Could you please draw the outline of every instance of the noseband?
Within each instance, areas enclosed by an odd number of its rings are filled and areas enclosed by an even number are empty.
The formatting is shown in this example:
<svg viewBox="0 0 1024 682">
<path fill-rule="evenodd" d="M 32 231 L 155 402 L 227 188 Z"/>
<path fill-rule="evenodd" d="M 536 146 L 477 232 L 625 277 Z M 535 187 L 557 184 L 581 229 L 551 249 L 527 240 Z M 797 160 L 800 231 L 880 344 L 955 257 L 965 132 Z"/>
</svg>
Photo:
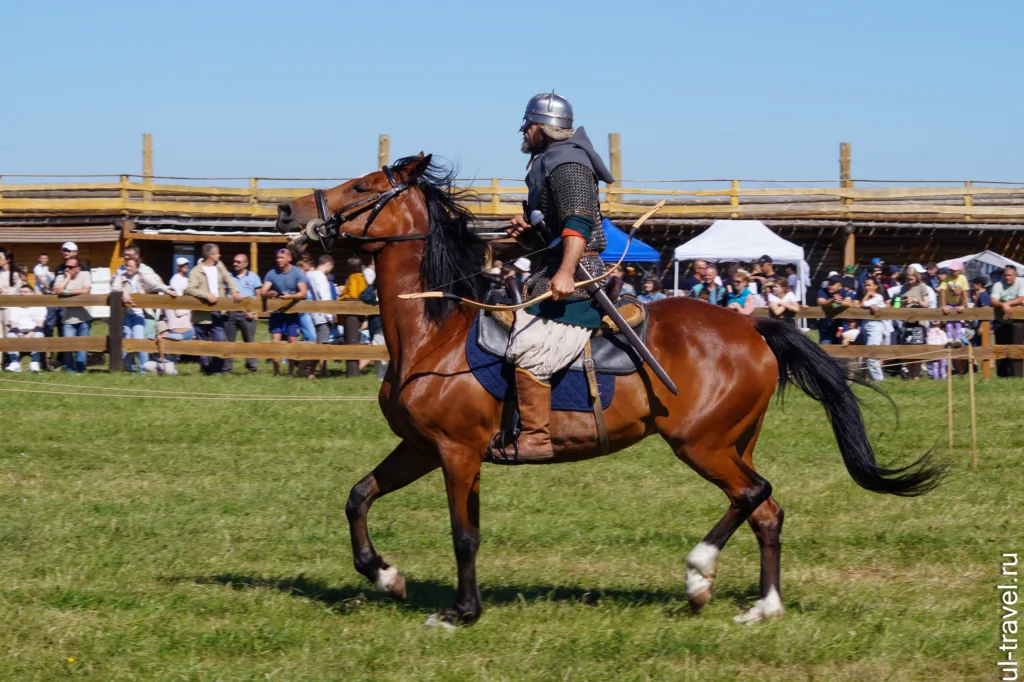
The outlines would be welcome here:
<svg viewBox="0 0 1024 682">
<path fill-rule="evenodd" d="M 389 201 L 410 187 L 407 183 L 398 183 L 391 168 L 386 165 L 381 169 L 385 174 L 391 186 L 388 190 L 342 207 L 333 213 L 329 212 L 325 189 L 316 189 L 313 193 L 319 218 L 322 223 L 315 231 L 324 249 L 328 251 L 332 248 L 336 238 L 358 242 L 392 242 L 427 239 L 427 235 L 400 235 L 372 237 L 367 234 L 375 219 Z M 360 236 L 339 231 L 341 226 L 367 212 L 370 212 Z"/>
</svg>

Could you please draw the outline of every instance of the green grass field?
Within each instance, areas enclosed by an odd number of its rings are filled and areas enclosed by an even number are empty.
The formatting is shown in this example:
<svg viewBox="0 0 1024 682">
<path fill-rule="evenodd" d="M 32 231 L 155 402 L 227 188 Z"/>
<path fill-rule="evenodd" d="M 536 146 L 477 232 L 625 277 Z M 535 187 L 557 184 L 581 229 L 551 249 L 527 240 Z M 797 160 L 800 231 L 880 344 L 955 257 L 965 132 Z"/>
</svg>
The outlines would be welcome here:
<svg viewBox="0 0 1024 682">
<path fill-rule="evenodd" d="M 745 526 L 722 552 L 714 599 L 700 616 L 690 616 L 683 591 L 684 557 L 725 511 L 725 497 L 674 458 L 659 438 L 614 456 L 578 465 L 484 469 L 482 488 L 483 541 L 478 563 L 485 611 L 478 625 L 453 632 L 422 626 L 427 615 L 451 603 L 455 570 L 442 478 L 437 472 L 376 504 L 369 517 L 377 548 L 408 577 L 409 600 L 401 605 L 379 596 L 353 569 L 343 507 L 350 487 L 396 443 L 373 402 L 278 403 L 124 399 L 4 392 L 0 475 L 0 680 L 52 680 L 70 677 L 99 680 L 846 680 L 997 679 L 1000 554 L 1022 550 L 1023 385 L 1008 379 L 978 383 L 981 468 L 969 469 L 967 383 L 956 380 L 957 447 L 950 477 L 941 489 L 921 499 L 887 498 L 860 490 L 847 476 L 822 411 L 798 394 L 770 413 L 754 459 L 786 511 L 783 545 L 784 620 L 747 627 L 731 620 L 757 598 L 758 545 Z M 316 381 L 268 376 L 150 378 L 94 372 L 79 377 L 0 374 L 3 379 L 43 381 L 47 386 L 0 383 L 2 389 L 100 393 L 91 386 L 270 395 L 376 395 L 374 379 Z M 936 444 L 945 460 L 945 383 L 889 381 L 886 385 L 902 412 L 898 425 L 884 400 L 869 397 L 868 423 L 883 459 L 909 458 Z"/>
</svg>

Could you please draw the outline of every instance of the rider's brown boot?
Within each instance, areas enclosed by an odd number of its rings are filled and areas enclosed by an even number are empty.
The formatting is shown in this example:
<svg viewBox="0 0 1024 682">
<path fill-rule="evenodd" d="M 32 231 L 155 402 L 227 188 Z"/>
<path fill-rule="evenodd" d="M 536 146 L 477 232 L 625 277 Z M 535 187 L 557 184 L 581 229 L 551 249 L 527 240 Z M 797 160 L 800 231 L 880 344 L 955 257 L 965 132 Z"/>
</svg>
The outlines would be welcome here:
<svg viewBox="0 0 1024 682">
<path fill-rule="evenodd" d="M 549 427 L 551 408 L 551 386 L 535 378 L 530 372 L 516 368 L 515 377 L 521 423 L 521 430 L 518 440 L 518 460 L 524 462 L 538 462 L 554 459 L 554 452 L 550 436 Z M 502 453 L 508 459 L 515 458 L 516 448 L 510 445 L 505 447 Z"/>
</svg>

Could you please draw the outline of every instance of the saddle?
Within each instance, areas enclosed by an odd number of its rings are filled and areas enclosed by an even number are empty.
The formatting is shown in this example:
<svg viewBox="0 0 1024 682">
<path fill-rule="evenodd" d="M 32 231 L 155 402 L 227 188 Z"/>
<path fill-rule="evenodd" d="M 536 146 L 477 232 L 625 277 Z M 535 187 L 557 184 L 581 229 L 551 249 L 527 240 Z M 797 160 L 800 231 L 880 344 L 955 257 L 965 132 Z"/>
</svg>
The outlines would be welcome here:
<svg viewBox="0 0 1024 682">
<path fill-rule="evenodd" d="M 607 315 L 602 318 L 602 327 L 593 331 L 590 344 L 594 370 L 599 374 L 624 376 L 635 373 L 643 364 L 642 359 L 620 333 L 618 328 Z M 497 311 L 479 315 L 476 342 L 481 349 L 492 355 L 503 358 L 507 348 L 515 313 L 508 311 Z M 647 318 L 645 305 L 630 297 L 621 297 L 615 305 L 629 325 L 646 344 Z M 568 371 L 585 372 L 583 353 L 568 366 Z"/>
</svg>

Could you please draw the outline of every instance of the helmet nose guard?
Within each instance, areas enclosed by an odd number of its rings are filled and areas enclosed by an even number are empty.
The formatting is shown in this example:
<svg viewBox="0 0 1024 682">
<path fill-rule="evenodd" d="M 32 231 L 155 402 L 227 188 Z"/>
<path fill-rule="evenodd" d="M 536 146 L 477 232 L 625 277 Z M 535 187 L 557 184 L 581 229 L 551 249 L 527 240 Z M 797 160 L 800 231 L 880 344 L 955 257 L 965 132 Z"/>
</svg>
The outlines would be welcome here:
<svg viewBox="0 0 1024 682">
<path fill-rule="evenodd" d="M 562 128 L 572 128 L 573 120 L 573 112 L 572 107 L 568 100 L 552 91 L 551 93 L 543 93 L 533 96 L 527 104 L 522 125 L 519 131 L 523 131 L 532 123 L 546 124 Z"/>
</svg>

